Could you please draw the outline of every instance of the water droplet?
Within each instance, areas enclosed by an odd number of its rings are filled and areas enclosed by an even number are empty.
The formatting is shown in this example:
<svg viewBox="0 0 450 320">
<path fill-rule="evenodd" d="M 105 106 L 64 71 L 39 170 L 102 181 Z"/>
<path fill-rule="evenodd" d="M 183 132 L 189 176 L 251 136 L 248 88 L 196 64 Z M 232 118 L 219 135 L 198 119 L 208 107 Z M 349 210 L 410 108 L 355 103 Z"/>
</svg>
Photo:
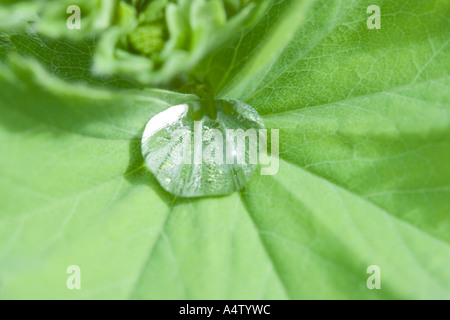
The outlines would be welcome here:
<svg viewBox="0 0 450 320">
<path fill-rule="evenodd" d="M 258 130 L 264 128 L 262 118 L 255 110 L 243 102 L 228 100 L 200 100 L 185 104 L 173 106 L 164 111 L 153 116 L 147 124 L 143 134 L 142 143 L 142 152 L 146 164 L 164 189 L 173 194 L 182 197 L 198 197 L 230 194 L 241 189 L 250 179 L 257 167 L 256 155 Z"/>
</svg>

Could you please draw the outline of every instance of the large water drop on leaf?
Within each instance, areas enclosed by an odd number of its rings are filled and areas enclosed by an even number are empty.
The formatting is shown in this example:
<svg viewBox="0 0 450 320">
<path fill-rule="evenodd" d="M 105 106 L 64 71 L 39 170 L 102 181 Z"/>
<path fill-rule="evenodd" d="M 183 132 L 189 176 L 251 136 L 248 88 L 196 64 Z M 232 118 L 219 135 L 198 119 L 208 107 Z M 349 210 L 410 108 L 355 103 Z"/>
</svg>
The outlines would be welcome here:
<svg viewBox="0 0 450 320">
<path fill-rule="evenodd" d="M 164 189 L 173 194 L 182 197 L 197 197 L 221 195 L 225 195 L 241 189 L 250 179 L 257 167 L 256 155 L 258 130 L 264 128 L 262 118 L 254 109 L 240 101 L 222 100 L 201 100 L 185 104 L 173 106 L 151 118 L 144 131 L 142 141 L 142 152 L 146 164 Z"/>
</svg>

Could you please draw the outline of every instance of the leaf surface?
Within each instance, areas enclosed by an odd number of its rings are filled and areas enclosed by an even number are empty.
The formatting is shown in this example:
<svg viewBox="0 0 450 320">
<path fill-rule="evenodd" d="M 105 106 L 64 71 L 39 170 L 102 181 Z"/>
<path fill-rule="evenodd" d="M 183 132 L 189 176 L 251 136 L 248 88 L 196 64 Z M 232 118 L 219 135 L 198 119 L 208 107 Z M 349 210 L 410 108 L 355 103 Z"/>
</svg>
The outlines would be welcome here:
<svg viewBox="0 0 450 320">
<path fill-rule="evenodd" d="M 446 0 L 378 1 L 382 11 L 382 29 L 367 30 L 367 1 L 316 1 L 275 1 L 259 23 L 203 60 L 193 72 L 213 87 L 216 97 L 243 100 L 263 114 L 267 128 L 280 130 L 280 169 L 275 176 L 256 176 L 242 192 L 219 198 L 177 199 L 166 193 L 144 166 L 139 147 L 140 134 L 149 118 L 170 105 L 191 101 L 196 96 L 155 89 L 131 89 L 116 83 L 101 86 L 102 81 L 90 77 L 89 46 L 74 47 L 67 41 L 48 43 L 22 36 L 0 37 L 0 279 L 0 297 L 8 298 L 298 299 L 303 298 L 397 299 L 450 298 L 450 82 L 450 5 Z M 82 274 L 82 290 L 66 290 L 67 266 L 79 264 Z M 367 290 L 367 266 L 379 265 L 382 272 L 382 290 Z"/>
</svg>

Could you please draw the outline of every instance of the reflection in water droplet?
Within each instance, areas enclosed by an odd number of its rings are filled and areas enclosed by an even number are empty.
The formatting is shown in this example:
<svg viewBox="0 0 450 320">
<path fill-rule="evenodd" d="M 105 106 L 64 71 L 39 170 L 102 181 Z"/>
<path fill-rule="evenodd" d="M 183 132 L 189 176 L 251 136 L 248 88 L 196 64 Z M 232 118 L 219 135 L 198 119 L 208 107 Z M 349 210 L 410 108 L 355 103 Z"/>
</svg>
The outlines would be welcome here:
<svg viewBox="0 0 450 320">
<path fill-rule="evenodd" d="M 258 130 L 264 128 L 262 118 L 254 109 L 242 102 L 227 100 L 203 100 L 171 107 L 151 118 L 144 131 L 142 141 L 142 152 L 146 164 L 164 189 L 173 194 L 182 197 L 198 197 L 229 194 L 242 188 L 250 179 L 257 167 L 256 155 Z"/>
</svg>

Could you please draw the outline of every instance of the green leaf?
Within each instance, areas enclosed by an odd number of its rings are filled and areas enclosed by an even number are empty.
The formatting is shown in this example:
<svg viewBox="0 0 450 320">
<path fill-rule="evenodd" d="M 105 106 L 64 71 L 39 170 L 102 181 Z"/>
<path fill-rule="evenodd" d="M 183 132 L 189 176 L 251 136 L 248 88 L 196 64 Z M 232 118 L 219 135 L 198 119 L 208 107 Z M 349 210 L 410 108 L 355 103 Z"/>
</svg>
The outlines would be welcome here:
<svg viewBox="0 0 450 320">
<path fill-rule="evenodd" d="M 155 180 L 144 168 L 142 159 L 137 157 L 139 153 L 139 134 L 148 118 L 171 105 L 193 100 L 197 97 L 156 90 L 130 90 L 115 92 L 67 84 L 50 76 L 36 63 L 16 58 L 10 61 L 11 70 L 0 69 L 1 95 L 1 153 L 9 156 L 0 159 L 2 170 L 0 188 L 2 192 L 0 234 L 1 240 L 0 269 L 2 294 L 6 297 L 75 298 L 94 298 L 99 297 L 126 298 L 134 287 L 134 280 L 151 247 L 151 238 L 158 238 L 159 228 L 168 212 L 171 197 L 164 193 Z M 82 276 L 89 284 L 81 295 L 68 291 L 65 285 L 65 263 L 70 261 L 89 271 Z M 39 283 L 34 282 L 38 273 Z M 142 214 L 151 210 L 153 214 Z M 28 283 L 35 283 L 30 289 Z"/>
<path fill-rule="evenodd" d="M 41 4 L 37 1 L 11 0 L 3 0 L 2 6 L 0 8 L 0 30 L 8 29 L 13 28 L 21 30 L 26 28 L 26 23 L 33 20 L 37 18 L 36 17 L 37 10 L 39 10 Z"/>
<path fill-rule="evenodd" d="M 102 86 L 132 87 L 134 85 L 126 79 L 120 78 L 107 78 L 92 74 L 92 53 L 97 46 L 97 42 L 95 38 L 90 38 L 84 41 L 73 41 L 65 39 L 56 40 L 34 33 L 15 33 L 4 36 L 5 45 L 9 45 L 9 48 L 14 47 L 15 51 L 23 55 L 35 58 L 49 70 L 52 74 L 70 82 L 87 82 L 93 85 Z"/>
<path fill-rule="evenodd" d="M 269 299 L 450 299 L 450 46 L 450 5 L 447 0 L 379 1 L 382 22 L 380 31 L 366 28 L 368 1 L 275 1 L 260 22 L 201 61 L 190 73 L 210 87 L 218 98 L 241 99 L 262 113 L 267 128 L 280 130 L 280 170 L 275 176 L 256 176 L 242 192 L 219 198 L 180 199 L 167 194 L 144 166 L 140 150 L 140 135 L 149 117 L 169 106 L 189 101 L 197 97 L 174 92 L 183 88 L 174 86 L 171 91 L 126 86 L 91 74 L 93 42 L 56 41 L 34 34 L 11 34 L 0 37 L 0 270 L 0 298 L 6 298 Z M 66 268 L 71 265 L 81 266 L 81 290 L 68 290 Z M 366 267 L 377 264 L 381 269 L 381 290 L 368 290 Z"/>
</svg>

